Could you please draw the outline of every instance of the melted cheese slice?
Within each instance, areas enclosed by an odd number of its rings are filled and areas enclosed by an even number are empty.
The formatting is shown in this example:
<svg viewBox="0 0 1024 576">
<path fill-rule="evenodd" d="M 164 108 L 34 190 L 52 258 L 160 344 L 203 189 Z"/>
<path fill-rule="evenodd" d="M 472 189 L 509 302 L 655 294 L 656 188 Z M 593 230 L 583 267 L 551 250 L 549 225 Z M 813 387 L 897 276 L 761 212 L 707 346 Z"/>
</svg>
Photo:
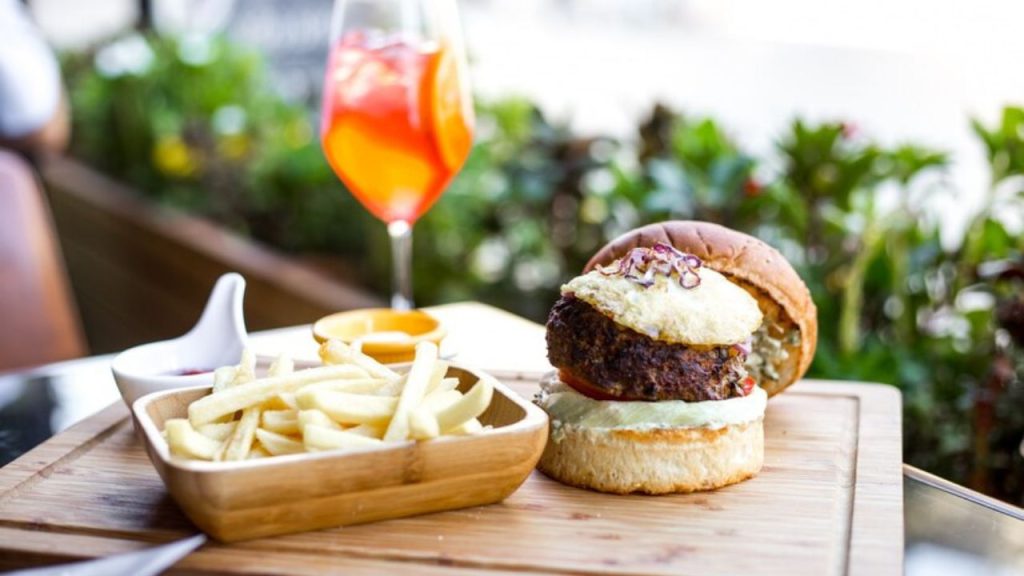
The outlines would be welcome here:
<svg viewBox="0 0 1024 576">
<path fill-rule="evenodd" d="M 667 342 L 694 345 L 721 346 L 744 342 L 762 323 L 762 314 L 755 299 L 743 289 L 729 281 L 721 274 L 708 268 L 700 268 L 701 284 L 693 288 L 682 288 L 675 273 L 670 277 L 656 275 L 654 284 L 646 288 L 620 275 L 606 275 L 596 270 L 575 278 L 560 288 L 563 294 L 573 294 L 620 324 L 655 339 Z"/>
</svg>

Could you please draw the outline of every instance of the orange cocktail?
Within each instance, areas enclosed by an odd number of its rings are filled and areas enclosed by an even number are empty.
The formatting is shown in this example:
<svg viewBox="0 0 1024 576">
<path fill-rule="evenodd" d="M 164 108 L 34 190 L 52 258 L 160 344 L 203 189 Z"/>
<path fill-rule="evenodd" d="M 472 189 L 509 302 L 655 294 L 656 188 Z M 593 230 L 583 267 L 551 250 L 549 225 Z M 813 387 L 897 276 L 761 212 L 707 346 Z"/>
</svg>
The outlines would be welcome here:
<svg viewBox="0 0 1024 576">
<path fill-rule="evenodd" d="M 341 39 L 331 51 L 325 85 L 321 133 L 323 149 L 332 167 L 352 192 L 369 211 L 386 223 L 400 220 L 412 224 L 436 201 L 466 159 L 472 142 L 472 111 L 459 79 L 459 67 L 450 50 L 441 44 L 415 46 L 399 40 L 372 47 L 364 34 L 353 32 Z"/>
<path fill-rule="evenodd" d="M 322 106 L 321 143 L 330 165 L 359 201 L 386 224 L 392 247 L 393 271 L 392 308 L 407 309 L 412 308 L 411 271 L 411 226 L 434 204 L 465 161 L 472 144 L 473 111 L 465 71 L 465 59 L 454 0 L 335 0 Z"/>
</svg>

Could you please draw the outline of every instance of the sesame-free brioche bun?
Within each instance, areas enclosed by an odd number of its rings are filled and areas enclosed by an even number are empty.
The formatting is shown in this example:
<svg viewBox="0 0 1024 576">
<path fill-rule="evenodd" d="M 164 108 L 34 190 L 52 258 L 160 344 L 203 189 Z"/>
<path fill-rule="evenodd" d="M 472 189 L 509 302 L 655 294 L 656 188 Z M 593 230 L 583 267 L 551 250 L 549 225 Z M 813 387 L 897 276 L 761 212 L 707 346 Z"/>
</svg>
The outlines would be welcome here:
<svg viewBox="0 0 1024 576">
<path fill-rule="evenodd" d="M 583 426 L 563 427 L 559 441 L 549 440 L 537 467 L 544 474 L 567 485 L 618 494 L 640 493 L 653 494 L 681 493 L 715 489 L 745 480 L 757 474 L 763 465 L 763 419 L 712 429 L 705 427 L 633 428 L 595 428 Z"/>
<path fill-rule="evenodd" d="M 787 333 L 795 329 L 799 331 L 799 340 L 784 344 L 788 357 L 775 363 L 776 378 L 763 377 L 758 383 L 771 397 L 804 376 L 813 358 L 817 340 L 817 311 L 807 287 L 788 261 L 775 249 L 757 238 L 716 224 L 698 221 L 666 221 L 645 226 L 631 231 L 610 242 L 595 254 L 586 265 L 584 273 L 600 265 L 607 265 L 626 254 L 631 248 L 652 246 L 658 242 L 667 243 L 684 252 L 691 253 L 702 260 L 704 265 L 722 274 L 749 292 L 757 301 L 764 315 L 764 322 L 780 333 Z"/>
</svg>

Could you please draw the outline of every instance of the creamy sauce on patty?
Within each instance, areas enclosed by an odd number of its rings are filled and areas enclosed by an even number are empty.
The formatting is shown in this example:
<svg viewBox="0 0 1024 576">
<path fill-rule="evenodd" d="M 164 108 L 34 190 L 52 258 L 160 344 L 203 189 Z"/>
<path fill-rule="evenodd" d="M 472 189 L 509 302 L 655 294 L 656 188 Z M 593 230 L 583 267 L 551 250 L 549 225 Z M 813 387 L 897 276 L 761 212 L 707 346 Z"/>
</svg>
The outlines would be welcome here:
<svg viewBox="0 0 1024 576">
<path fill-rule="evenodd" d="M 701 427 L 716 429 L 731 425 L 747 423 L 763 417 L 767 402 L 767 393 L 756 385 L 748 396 L 713 401 L 689 402 L 677 400 L 652 402 L 638 401 L 603 401 L 595 400 L 581 394 L 559 380 L 555 372 L 545 377 L 541 383 L 541 391 L 534 401 L 549 414 L 555 435 L 563 426 L 583 426 L 600 429 L 647 429 L 677 427 Z"/>
</svg>

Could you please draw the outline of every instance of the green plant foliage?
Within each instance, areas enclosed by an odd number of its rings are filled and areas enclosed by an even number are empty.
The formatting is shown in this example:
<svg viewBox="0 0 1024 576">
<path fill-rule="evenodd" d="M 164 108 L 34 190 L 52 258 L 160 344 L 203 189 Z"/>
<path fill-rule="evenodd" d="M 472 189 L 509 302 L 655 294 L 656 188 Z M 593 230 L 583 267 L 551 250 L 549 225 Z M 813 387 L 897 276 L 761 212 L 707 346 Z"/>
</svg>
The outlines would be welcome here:
<svg viewBox="0 0 1024 576">
<path fill-rule="evenodd" d="M 992 183 L 997 183 L 1011 176 L 1024 174 L 1024 121 L 1024 108 L 1011 106 L 1004 108 L 1001 120 L 997 125 L 990 128 L 986 127 L 978 120 L 972 120 L 972 128 L 982 141 L 985 147 L 992 170 Z"/>
<path fill-rule="evenodd" d="M 129 36 L 92 52 L 65 56 L 64 68 L 71 90 L 74 125 L 73 152 L 94 165 L 135 185 L 139 191 L 167 205 L 209 216 L 233 228 L 289 250 L 330 250 L 354 257 L 370 250 L 368 230 L 376 226 L 358 203 L 345 192 L 323 158 L 309 114 L 304 108 L 288 104 L 266 89 L 262 59 L 255 53 L 220 39 L 175 39 Z"/>
<path fill-rule="evenodd" d="M 888 147 L 872 142 L 849 123 L 793 121 L 781 134 L 773 155 L 761 159 L 747 152 L 714 119 L 685 116 L 659 105 L 639 128 L 636 141 L 578 137 L 565 126 L 548 120 L 531 102 L 516 98 L 479 103 L 476 146 L 462 171 L 436 206 L 417 224 L 414 256 L 417 299 L 421 304 L 478 298 L 542 322 L 562 283 L 580 271 L 590 255 L 611 238 L 641 224 L 671 218 L 709 219 L 755 235 L 782 250 L 806 280 L 819 309 L 820 341 L 811 376 L 881 382 L 897 386 L 904 392 L 905 461 L 1004 499 L 1024 503 L 1024 460 L 1019 453 L 1024 427 L 1024 237 L 1005 216 L 1024 214 L 1024 109 L 1009 107 L 994 125 L 972 121 L 991 163 L 992 186 L 955 250 L 943 246 L 935 199 L 956 194 L 942 177 L 949 160 L 945 153 L 910 144 Z M 74 153 L 161 202 L 204 215 L 287 251 L 338 256 L 337 274 L 385 293 L 388 259 L 384 226 L 370 218 L 330 171 L 319 148 L 309 113 L 274 96 L 265 86 L 259 56 L 221 40 L 130 37 L 95 52 L 65 58 L 75 120 Z"/>
</svg>

